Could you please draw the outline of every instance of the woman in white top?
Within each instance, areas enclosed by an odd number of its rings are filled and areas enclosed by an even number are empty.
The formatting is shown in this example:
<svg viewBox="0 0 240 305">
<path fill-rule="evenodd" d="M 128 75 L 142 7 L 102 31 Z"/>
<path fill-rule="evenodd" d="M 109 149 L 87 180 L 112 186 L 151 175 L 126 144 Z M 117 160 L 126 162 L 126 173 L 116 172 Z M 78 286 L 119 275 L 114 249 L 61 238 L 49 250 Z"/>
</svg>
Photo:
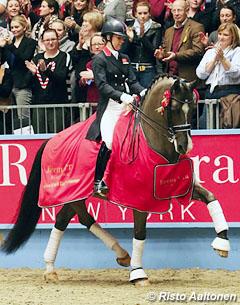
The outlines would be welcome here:
<svg viewBox="0 0 240 305">
<path fill-rule="evenodd" d="M 218 29 L 218 40 L 214 47 L 214 48 L 207 50 L 200 63 L 196 70 L 196 73 L 199 78 L 205 81 L 208 86 L 205 97 L 209 99 L 213 98 L 217 99 L 230 94 L 240 94 L 240 54 L 239 39 L 238 30 L 236 25 L 232 23 L 226 23 L 220 25 Z"/>
</svg>

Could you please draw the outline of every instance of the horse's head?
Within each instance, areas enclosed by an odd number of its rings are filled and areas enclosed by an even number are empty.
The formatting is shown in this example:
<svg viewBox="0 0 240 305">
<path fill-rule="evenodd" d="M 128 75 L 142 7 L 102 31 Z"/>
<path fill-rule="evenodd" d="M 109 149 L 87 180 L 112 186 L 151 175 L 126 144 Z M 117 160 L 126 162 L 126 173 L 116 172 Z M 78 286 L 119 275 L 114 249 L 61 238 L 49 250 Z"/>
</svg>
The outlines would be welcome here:
<svg viewBox="0 0 240 305">
<path fill-rule="evenodd" d="M 195 106 L 196 96 L 194 93 L 194 83 L 189 83 L 182 79 L 172 77 L 167 75 L 163 75 L 155 79 L 149 88 L 143 101 L 140 113 L 141 113 L 141 123 L 148 143 L 153 149 L 166 157 L 171 162 L 175 162 L 178 158 L 179 154 L 184 154 L 190 151 L 192 147 L 192 143 L 190 133 L 190 125 L 192 113 Z"/>
<path fill-rule="evenodd" d="M 169 130 L 170 135 L 169 139 L 174 143 L 174 146 L 177 153 L 182 154 L 188 153 L 192 148 L 192 142 L 190 133 L 191 125 L 190 126 L 193 110 L 196 103 L 196 95 L 194 91 L 194 82 L 190 83 L 180 79 L 177 79 L 168 91 L 168 105 L 166 105 L 168 132 Z"/>
</svg>

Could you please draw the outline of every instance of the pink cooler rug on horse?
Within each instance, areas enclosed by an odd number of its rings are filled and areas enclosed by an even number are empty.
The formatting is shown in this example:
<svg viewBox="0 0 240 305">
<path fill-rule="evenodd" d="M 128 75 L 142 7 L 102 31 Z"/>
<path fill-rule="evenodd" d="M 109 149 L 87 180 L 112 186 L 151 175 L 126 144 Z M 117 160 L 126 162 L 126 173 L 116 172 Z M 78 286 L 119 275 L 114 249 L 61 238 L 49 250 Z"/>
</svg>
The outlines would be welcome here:
<svg viewBox="0 0 240 305">
<path fill-rule="evenodd" d="M 120 117 L 115 130 L 113 146 L 111 157 L 105 176 L 105 180 L 110 190 L 108 196 L 110 202 L 147 212 L 160 213 L 168 211 L 171 203 L 177 201 L 182 204 L 187 205 L 191 201 L 193 186 L 193 172 L 192 161 L 186 156 L 182 156 L 177 164 L 171 164 L 162 156 L 151 149 L 148 145 L 140 125 L 134 129 L 134 120 L 130 113 L 129 115 Z M 61 205 L 70 202 L 90 197 L 93 191 L 95 166 L 98 152 L 100 144 L 85 139 L 86 134 L 88 129 L 95 117 L 95 114 L 87 120 L 74 125 L 53 137 L 46 145 L 42 158 L 42 164 L 41 181 L 39 197 L 39 207 L 47 207 Z"/>
</svg>

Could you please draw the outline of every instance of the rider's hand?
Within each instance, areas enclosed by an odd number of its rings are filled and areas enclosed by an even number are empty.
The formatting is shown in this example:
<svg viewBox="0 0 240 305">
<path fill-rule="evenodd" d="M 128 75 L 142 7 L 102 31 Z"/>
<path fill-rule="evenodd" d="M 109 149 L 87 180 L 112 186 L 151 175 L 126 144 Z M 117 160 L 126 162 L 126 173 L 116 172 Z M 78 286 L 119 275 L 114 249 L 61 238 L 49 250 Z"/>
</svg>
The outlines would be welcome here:
<svg viewBox="0 0 240 305">
<path fill-rule="evenodd" d="M 125 104 L 126 105 L 128 105 L 134 102 L 134 97 L 128 94 L 124 93 L 123 93 L 120 98 L 121 102 Z"/>
</svg>

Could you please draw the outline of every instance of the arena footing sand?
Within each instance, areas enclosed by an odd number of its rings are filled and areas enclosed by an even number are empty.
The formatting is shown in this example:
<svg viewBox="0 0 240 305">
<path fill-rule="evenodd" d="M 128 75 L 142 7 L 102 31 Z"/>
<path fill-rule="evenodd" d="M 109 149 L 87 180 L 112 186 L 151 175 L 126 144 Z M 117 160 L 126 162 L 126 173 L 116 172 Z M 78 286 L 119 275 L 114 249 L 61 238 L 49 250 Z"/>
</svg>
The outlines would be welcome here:
<svg viewBox="0 0 240 305">
<path fill-rule="evenodd" d="M 240 271 L 213 270 L 193 269 L 185 269 L 177 270 L 173 269 L 151 270 L 146 270 L 150 278 L 151 286 L 145 287 L 137 288 L 128 282 L 128 269 L 118 269 L 75 270 L 65 269 L 58 269 L 59 282 L 55 284 L 53 283 L 45 283 L 43 279 L 43 270 L 35 269 L 0 269 L 0 305 L 91 305 L 134 305 L 157 304 L 214 304 L 218 305 L 223 304 L 240 304 Z"/>
</svg>

